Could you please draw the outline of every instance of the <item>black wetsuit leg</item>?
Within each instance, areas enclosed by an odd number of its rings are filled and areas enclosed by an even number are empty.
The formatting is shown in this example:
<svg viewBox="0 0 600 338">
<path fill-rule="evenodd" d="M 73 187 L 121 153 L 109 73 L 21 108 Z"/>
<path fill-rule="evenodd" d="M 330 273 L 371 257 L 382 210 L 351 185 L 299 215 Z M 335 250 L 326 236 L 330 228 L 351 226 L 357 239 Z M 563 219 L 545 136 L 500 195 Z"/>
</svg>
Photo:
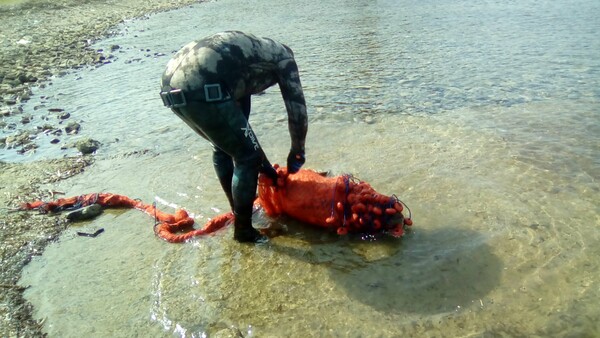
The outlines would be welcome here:
<svg viewBox="0 0 600 338">
<path fill-rule="evenodd" d="M 228 154 L 212 143 L 208 137 L 204 133 L 199 125 L 194 120 L 189 118 L 190 113 L 186 110 L 186 116 L 182 112 L 182 108 L 175 108 L 171 110 L 199 135 L 210 142 L 213 148 L 213 156 L 212 154 L 213 165 L 221 186 L 228 200 L 232 211 L 234 207 L 232 191 L 232 180 L 234 167 L 232 158 Z"/>
<path fill-rule="evenodd" d="M 233 161 L 231 157 L 217 146 L 213 145 L 213 163 L 215 170 L 216 174 L 218 178 L 222 188 L 225 193 L 229 203 L 232 211 L 234 210 L 234 205 L 232 189 L 232 181 L 234 169 Z"/>
<path fill-rule="evenodd" d="M 218 147 L 213 144 L 213 164 L 220 183 L 228 199 L 232 212 L 234 209 L 234 204 L 232 190 L 232 183 L 234 168 L 232 157 Z M 246 120 L 248 121 L 251 107 L 251 96 L 247 96 L 238 101 L 238 103 Z"/>
<path fill-rule="evenodd" d="M 238 104 L 239 104 L 243 114 L 247 121 L 248 119 L 249 121 L 249 117 L 251 109 L 251 96 L 249 95 L 245 97 L 239 100 L 238 99 Z"/>
<path fill-rule="evenodd" d="M 251 228 L 251 220 L 253 204 L 256 194 L 258 174 L 265 160 L 265 156 L 254 133 L 251 128 L 243 110 L 249 111 L 249 100 L 244 104 L 239 105 L 232 100 L 215 103 L 206 103 L 196 102 L 190 103 L 185 107 L 179 108 L 178 114 L 182 119 L 202 136 L 209 140 L 216 148 L 232 158 L 234 165 L 231 186 L 233 205 L 233 210 L 236 215 L 236 227 Z M 227 160 L 219 151 L 217 157 L 219 164 L 223 163 L 223 179 L 226 180 Z M 255 239 L 242 238 L 241 241 L 254 241 Z M 255 233 L 250 233 L 248 237 L 254 237 Z M 236 239 L 240 240 L 236 234 Z"/>
</svg>

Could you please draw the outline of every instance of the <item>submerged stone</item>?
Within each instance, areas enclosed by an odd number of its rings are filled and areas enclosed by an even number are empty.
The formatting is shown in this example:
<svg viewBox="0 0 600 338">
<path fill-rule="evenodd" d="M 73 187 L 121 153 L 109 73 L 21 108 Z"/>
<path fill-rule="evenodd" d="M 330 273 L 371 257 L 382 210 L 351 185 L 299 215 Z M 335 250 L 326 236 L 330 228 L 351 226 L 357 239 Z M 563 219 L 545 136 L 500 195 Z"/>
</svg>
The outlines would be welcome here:
<svg viewBox="0 0 600 338">
<path fill-rule="evenodd" d="M 92 219 L 101 214 L 103 210 L 101 204 L 91 204 L 91 205 L 69 212 L 65 217 L 70 221 L 76 221 Z"/>
<path fill-rule="evenodd" d="M 76 143 L 75 146 L 82 154 L 90 154 L 96 151 L 99 147 L 101 143 L 97 141 L 89 138 L 86 139 L 82 140 L 81 140 Z"/>
</svg>

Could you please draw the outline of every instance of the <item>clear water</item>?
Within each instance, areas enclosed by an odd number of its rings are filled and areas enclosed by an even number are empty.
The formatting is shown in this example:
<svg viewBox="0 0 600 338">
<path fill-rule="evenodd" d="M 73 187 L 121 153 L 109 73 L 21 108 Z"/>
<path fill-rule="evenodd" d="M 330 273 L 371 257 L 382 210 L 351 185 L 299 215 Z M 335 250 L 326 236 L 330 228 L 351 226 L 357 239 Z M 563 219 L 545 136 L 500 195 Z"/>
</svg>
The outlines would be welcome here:
<svg viewBox="0 0 600 338">
<path fill-rule="evenodd" d="M 151 218 L 138 211 L 108 211 L 92 222 L 75 225 L 28 266 L 20 283 L 31 286 L 26 293 L 51 336 L 217 336 L 234 327 L 247 336 L 265 337 L 520 336 L 600 336 L 600 232 L 600 104 L 600 2 L 590 0 L 564 1 L 290 1 L 266 2 L 227 0 L 205 3 L 126 23 L 119 34 L 100 43 L 98 49 L 121 45 L 112 64 L 58 78 L 29 105 L 60 106 L 85 123 L 80 137 L 90 136 L 102 142 L 96 164 L 78 178 L 60 185 L 70 195 L 106 190 L 159 203 L 166 212 L 180 206 L 194 213 L 199 225 L 228 206 L 212 171 L 209 146 L 162 105 L 157 95 L 160 74 L 172 54 L 190 40 L 222 30 L 237 29 L 279 39 L 296 51 L 310 114 L 306 167 L 337 173 L 352 173 L 385 194 L 395 193 L 411 207 L 415 228 L 403 240 L 351 241 L 286 220 L 269 220 L 257 214 L 255 226 L 287 225 L 287 232 L 258 247 L 233 242 L 231 229 L 181 245 L 168 244 L 154 237 Z M 289 148 L 285 111 L 276 87 L 254 99 L 251 122 L 272 163 L 283 162 Z M 27 160 L 70 154 L 48 143 Z M 75 236 L 75 231 L 92 231 L 102 226 L 106 232 L 94 239 Z"/>
</svg>

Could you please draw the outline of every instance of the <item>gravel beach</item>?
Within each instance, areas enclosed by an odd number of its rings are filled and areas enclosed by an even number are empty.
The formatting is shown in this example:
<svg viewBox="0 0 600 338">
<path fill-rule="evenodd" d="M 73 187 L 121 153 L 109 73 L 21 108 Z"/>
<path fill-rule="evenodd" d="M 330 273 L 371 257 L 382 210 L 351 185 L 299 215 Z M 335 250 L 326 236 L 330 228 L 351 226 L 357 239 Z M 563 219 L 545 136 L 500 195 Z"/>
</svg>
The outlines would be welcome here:
<svg viewBox="0 0 600 338">
<path fill-rule="evenodd" d="M 0 135 L 0 152 L 27 152 L 35 149 L 35 138 L 31 134 L 31 121 L 42 121 L 34 118 L 41 111 L 24 111 L 22 104 L 34 95 L 31 88 L 37 86 L 41 87 L 53 77 L 82 67 L 100 65 L 110 60 L 110 51 L 100 51 L 89 48 L 93 42 L 112 34 L 117 25 L 125 20 L 201 2 L 197 0 L 127 0 L 123 1 L 97 0 L 49 0 L 13 1 L 0 0 L 0 128 L 5 136 Z M 0 337 L 35 337 L 44 336 L 39 323 L 31 317 L 32 306 L 23 299 L 23 288 L 17 285 L 22 269 L 34 255 L 40 255 L 48 243 L 57 237 L 68 224 L 61 218 L 40 217 L 34 213 L 15 212 L 13 209 L 23 202 L 39 199 L 49 199 L 58 193 L 48 188 L 52 183 L 72 177 L 83 171 L 94 160 L 90 154 L 74 158 L 53 159 L 27 163 L 0 163 L 0 252 L 1 256 L 0 275 Z M 60 130 L 58 126 L 48 125 L 34 127 L 40 132 L 50 129 Z"/>
<path fill-rule="evenodd" d="M 83 67 L 100 65 L 110 62 L 112 50 L 96 50 L 90 47 L 95 41 L 111 34 L 118 24 L 125 20 L 200 2 L 199 0 L 129 0 L 125 1 L 93 0 L 80 1 L 70 0 L 55 1 L 51 0 L 0 0 L 0 133 L 0 149 L 25 154 L 36 149 L 36 134 L 47 133 L 58 135 L 72 132 L 63 130 L 55 123 L 47 122 L 41 115 L 44 110 L 24 111 L 21 104 L 27 101 L 33 96 L 32 87 L 44 87 L 52 78 Z M 49 112 L 58 116 L 57 121 L 63 122 L 69 116 L 60 116 L 60 112 Z M 70 126 L 76 133 L 79 126 Z"/>
</svg>

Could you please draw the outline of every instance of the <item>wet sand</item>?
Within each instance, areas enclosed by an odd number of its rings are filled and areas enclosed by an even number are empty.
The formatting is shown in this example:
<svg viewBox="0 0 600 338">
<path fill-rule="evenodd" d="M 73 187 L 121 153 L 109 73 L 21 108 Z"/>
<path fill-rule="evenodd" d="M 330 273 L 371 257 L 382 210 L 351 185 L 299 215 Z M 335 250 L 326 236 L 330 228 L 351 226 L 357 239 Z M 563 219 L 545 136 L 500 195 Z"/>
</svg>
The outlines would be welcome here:
<svg viewBox="0 0 600 338">
<path fill-rule="evenodd" d="M 37 124 L 37 130 L 60 129 L 39 118 L 41 111 L 24 111 L 22 105 L 34 94 L 31 88 L 49 85 L 53 78 L 82 67 L 99 66 L 110 61 L 110 51 L 95 50 L 90 47 L 93 42 L 111 34 L 117 25 L 125 20 L 201 2 L 197 0 L 129 0 L 121 1 L 99 0 L 80 1 L 72 0 L 34 0 L 28 1 L 0 0 L 0 20 L 2 27 L 0 33 L 0 129 L 8 130 L 12 136 L 0 138 L 0 152 L 15 152 L 22 153 L 35 150 L 35 137 L 31 137 L 31 125 Z M 81 173 L 93 160 L 91 156 L 45 160 L 27 163 L 7 163 L 0 161 L 0 251 L 2 259 L 0 264 L 0 337 L 43 337 L 42 325 L 31 317 L 32 306 L 23 297 L 24 289 L 17 285 L 22 269 L 30 260 L 32 256 L 41 255 L 46 245 L 56 238 L 67 225 L 66 221 L 59 217 L 51 218 L 12 210 L 24 202 L 39 199 L 49 199 L 61 193 L 52 189 L 56 183 Z M 10 137 L 21 134 L 21 138 Z"/>
</svg>

